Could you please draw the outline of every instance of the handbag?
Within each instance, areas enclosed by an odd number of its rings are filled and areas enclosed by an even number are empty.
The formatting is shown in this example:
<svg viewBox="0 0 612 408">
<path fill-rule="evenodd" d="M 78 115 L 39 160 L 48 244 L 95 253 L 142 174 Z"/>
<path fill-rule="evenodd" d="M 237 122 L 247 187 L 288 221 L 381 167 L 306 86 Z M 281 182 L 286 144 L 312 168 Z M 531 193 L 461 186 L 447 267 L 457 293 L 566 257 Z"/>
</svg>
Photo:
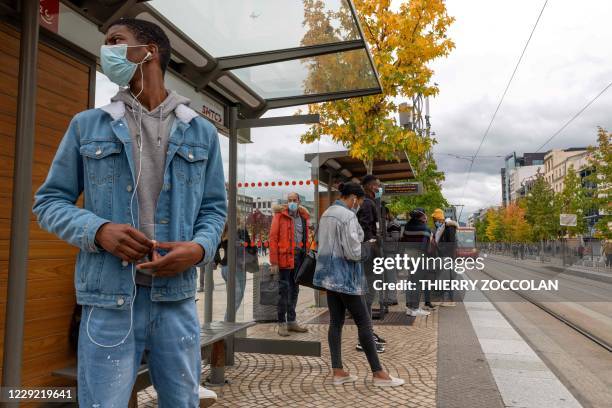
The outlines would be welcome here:
<svg viewBox="0 0 612 408">
<path fill-rule="evenodd" d="M 268 270 L 262 273 L 261 280 L 259 284 L 259 303 L 262 305 L 277 306 L 279 302 L 280 296 L 279 289 L 280 291 L 280 283 L 277 274 L 272 273 Z"/>
<path fill-rule="evenodd" d="M 313 284 L 314 275 L 316 268 L 316 251 L 312 250 L 307 252 L 298 270 L 295 275 L 294 279 L 297 284 L 319 290 L 326 290 Z"/>
<path fill-rule="evenodd" d="M 244 265 L 246 272 L 253 273 L 259 272 L 259 265 L 257 253 L 257 248 L 246 248 L 244 255 Z"/>
</svg>

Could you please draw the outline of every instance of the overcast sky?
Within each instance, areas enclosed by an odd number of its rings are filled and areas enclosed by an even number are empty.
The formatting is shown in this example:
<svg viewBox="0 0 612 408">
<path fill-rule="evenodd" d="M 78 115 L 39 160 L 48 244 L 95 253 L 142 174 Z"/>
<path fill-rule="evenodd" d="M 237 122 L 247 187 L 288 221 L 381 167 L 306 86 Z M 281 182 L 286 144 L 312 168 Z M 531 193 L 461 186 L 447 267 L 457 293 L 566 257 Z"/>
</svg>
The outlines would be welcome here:
<svg viewBox="0 0 612 408">
<path fill-rule="evenodd" d="M 550 0 L 503 104 L 480 153 L 484 156 L 503 156 L 514 151 L 520 153 L 534 151 L 576 112 L 612 80 L 612 53 L 610 47 L 612 36 L 609 28 L 612 5 L 610 0 Z M 431 101 L 431 123 L 439 142 L 434 151 L 468 156 L 474 154 L 542 6 L 543 0 L 448 0 L 448 12 L 457 19 L 448 33 L 457 45 L 449 57 L 436 61 L 432 66 L 436 72 L 433 81 L 440 85 L 440 95 Z M 304 153 L 339 149 L 328 139 L 309 145 L 300 145 L 299 138 L 306 126 L 289 126 L 284 127 L 252 130 L 253 144 L 239 146 L 239 180 L 246 181 L 297 180 L 310 178 L 310 167 L 304 160 Z M 476 161 L 463 196 L 469 161 L 436 154 L 439 167 L 447 173 L 443 188 L 445 196 L 454 204 L 465 204 L 464 218 L 479 207 L 497 204 L 501 201 L 500 169 L 504 158 L 482 157 Z M 600 98 L 549 145 L 545 149 L 584 146 L 595 142 L 597 125 L 612 129 L 612 89 Z M 254 196 L 284 197 L 289 189 L 247 189 L 240 192 Z M 105 103 L 115 88 L 102 78 L 98 81 L 97 105 Z M 295 108 L 268 112 L 266 116 L 293 115 Z M 223 159 L 227 163 L 227 138 L 221 138 Z M 312 198 L 312 188 L 302 188 L 300 192 Z"/>
</svg>

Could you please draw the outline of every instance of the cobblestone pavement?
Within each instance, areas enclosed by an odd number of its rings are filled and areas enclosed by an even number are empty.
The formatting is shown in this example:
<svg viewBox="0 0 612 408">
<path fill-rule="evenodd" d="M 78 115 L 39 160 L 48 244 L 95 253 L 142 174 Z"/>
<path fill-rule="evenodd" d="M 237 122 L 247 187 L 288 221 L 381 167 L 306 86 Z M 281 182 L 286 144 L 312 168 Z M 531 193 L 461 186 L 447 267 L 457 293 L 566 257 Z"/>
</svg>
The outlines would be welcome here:
<svg viewBox="0 0 612 408">
<path fill-rule="evenodd" d="M 235 366 L 226 368 L 226 376 L 232 383 L 221 388 L 213 388 L 220 397 L 214 407 L 306 407 L 403 407 L 436 408 L 437 346 L 438 317 L 435 311 L 428 318 L 418 317 L 412 326 L 401 326 L 375 325 L 375 331 L 389 342 L 386 352 L 380 355 L 383 366 L 392 375 L 406 379 L 404 387 L 392 388 L 376 388 L 371 385 L 371 374 L 364 354 L 356 351 L 357 328 L 353 325 L 345 325 L 343 333 L 343 362 L 347 370 L 359 376 L 359 382 L 337 387 L 331 384 L 329 349 L 327 345 L 327 325 L 308 323 L 309 333 L 291 335 L 291 340 L 320 340 L 322 347 L 322 358 L 236 353 Z M 253 337 L 277 339 L 276 324 L 260 324 L 249 329 L 248 336 Z M 155 393 L 152 387 L 139 393 L 139 406 L 156 407 Z M 309 307 L 299 311 L 299 320 L 306 321 L 327 309 Z M 208 375 L 208 369 L 204 367 L 203 378 Z"/>
</svg>

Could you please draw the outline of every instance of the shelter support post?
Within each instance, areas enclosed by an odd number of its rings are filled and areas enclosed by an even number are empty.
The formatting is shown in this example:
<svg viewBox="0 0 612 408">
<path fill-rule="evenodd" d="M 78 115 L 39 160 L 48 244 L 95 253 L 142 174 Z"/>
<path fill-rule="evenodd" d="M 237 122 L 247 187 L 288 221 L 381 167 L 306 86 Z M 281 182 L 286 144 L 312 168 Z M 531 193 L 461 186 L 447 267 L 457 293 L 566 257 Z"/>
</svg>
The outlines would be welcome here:
<svg viewBox="0 0 612 408">
<path fill-rule="evenodd" d="M 209 323 L 212 321 L 213 303 L 214 284 L 212 263 L 209 263 L 204 266 L 204 270 L 200 272 L 204 274 L 204 323 Z"/>
<path fill-rule="evenodd" d="M 21 371 L 23 347 L 25 307 L 28 263 L 28 247 L 32 193 L 32 169 L 35 128 L 35 116 L 37 85 L 37 70 L 39 27 L 39 0 L 25 0 L 21 2 L 22 15 L 20 46 L 17 109 L 11 223 L 11 231 L 9 261 L 5 333 L 4 337 L 2 385 L 6 387 L 19 387 L 21 383 Z M 18 402 L 7 403 L 6 407 L 19 407 Z"/>
</svg>

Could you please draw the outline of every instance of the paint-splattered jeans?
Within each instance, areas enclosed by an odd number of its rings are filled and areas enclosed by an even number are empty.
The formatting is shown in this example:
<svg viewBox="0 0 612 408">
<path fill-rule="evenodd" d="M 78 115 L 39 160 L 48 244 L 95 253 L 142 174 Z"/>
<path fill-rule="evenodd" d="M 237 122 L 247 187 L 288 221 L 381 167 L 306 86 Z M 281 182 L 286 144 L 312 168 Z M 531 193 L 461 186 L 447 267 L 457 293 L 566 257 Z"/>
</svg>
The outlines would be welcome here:
<svg viewBox="0 0 612 408">
<path fill-rule="evenodd" d="M 90 316 L 91 306 L 84 306 L 80 327 L 78 351 L 78 394 L 79 406 L 99 408 L 114 407 L 118 408 L 127 406 L 144 351 L 147 350 L 147 361 L 151 380 L 158 394 L 158 407 L 199 407 L 198 393 L 201 373 L 200 328 L 194 298 L 171 302 L 151 302 L 151 288 L 139 286 L 133 309 L 133 326 L 130 332 L 130 310 L 94 309 Z M 113 345 L 119 343 L 129 331 L 126 341 L 115 347 L 107 348 L 94 344 L 90 338 L 100 345 Z"/>
</svg>

